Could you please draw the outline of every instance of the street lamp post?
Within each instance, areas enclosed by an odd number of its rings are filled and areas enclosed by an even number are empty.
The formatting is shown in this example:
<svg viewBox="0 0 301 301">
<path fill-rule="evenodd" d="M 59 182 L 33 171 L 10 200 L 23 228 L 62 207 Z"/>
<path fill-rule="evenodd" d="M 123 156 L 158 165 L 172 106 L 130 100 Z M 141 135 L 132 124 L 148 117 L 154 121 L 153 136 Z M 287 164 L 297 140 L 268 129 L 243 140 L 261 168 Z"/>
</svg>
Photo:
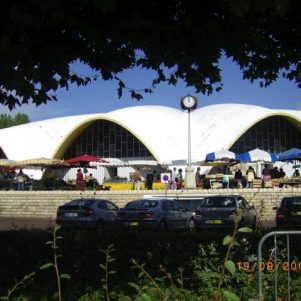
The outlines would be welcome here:
<svg viewBox="0 0 301 301">
<path fill-rule="evenodd" d="M 185 188 L 190 189 L 196 188 L 196 184 L 194 172 L 194 168 L 191 165 L 191 131 L 190 112 L 193 110 L 197 108 L 198 103 L 197 98 L 188 94 L 188 95 L 181 98 L 180 102 L 182 109 L 188 111 L 188 158 L 186 170 L 185 175 Z"/>
</svg>

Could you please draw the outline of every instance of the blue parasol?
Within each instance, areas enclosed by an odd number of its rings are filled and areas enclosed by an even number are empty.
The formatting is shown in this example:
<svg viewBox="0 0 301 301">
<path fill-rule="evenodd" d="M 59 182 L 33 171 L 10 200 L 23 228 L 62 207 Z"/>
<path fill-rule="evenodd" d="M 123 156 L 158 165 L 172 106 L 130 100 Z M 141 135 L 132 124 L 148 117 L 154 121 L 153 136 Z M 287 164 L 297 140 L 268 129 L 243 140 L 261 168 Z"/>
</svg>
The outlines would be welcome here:
<svg viewBox="0 0 301 301">
<path fill-rule="evenodd" d="M 273 153 L 270 153 L 259 149 L 255 149 L 248 152 L 241 154 L 242 160 L 242 161 L 247 162 L 269 162 L 273 163 L 274 162 L 279 161 L 278 155 Z"/>
<path fill-rule="evenodd" d="M 301 160 L 301 149 L 295 148 L 293 148 L 289 150 L 282 153 L 278 154 L 280 162 L 281 161 L 288 161 Z"/>
<path fill-rule="evenodd" d="M 214 161 L 240 161 L 241 159 L 240 155 L 233 152 L 227 150 L 221 149 L 221 150 L 213 152 L 207 154 L 206 157 L 205 161 L 207 162 Z"/>
</svg>

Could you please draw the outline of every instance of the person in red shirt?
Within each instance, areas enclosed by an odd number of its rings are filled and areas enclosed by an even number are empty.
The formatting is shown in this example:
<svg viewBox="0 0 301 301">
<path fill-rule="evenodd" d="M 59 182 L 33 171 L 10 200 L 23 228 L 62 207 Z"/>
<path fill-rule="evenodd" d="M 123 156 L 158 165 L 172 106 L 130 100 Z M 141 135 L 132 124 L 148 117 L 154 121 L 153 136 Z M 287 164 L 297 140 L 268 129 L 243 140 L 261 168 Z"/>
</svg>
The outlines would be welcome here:
<svg viewBox="0 0 301 301">
<path fill-rule="evenodd" d="M 76 189 L 79 190 L 84 190 L 85 188 L 85 183 L 82 171 L 80 170 L 82 169 L 78 169 L 77 171 L 76 178 Z"/>
<path fill-rule="evenodd" d="M 80 168 L 79 170 L 78 168 L 76 176 L 76 180 L 80 180 L 79 181 L 83 180 L 83 174 Z"/>
</svg>

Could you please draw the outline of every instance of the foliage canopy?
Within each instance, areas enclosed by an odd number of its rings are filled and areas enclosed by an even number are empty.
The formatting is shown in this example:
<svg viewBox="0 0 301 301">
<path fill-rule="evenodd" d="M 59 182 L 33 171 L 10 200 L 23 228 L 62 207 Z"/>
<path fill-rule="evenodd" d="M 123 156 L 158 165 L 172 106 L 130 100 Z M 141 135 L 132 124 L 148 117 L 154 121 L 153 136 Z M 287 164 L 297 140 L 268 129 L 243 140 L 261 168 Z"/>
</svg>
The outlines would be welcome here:
<svg viewBox="0 0 301 301">
<path fill-rule="evenodd" d="M 6 128 L 14 126 L 23 124 L 31 122 L 27 114 L 19 113 L 18 113 L 14 116 L 8 115 L 10 114 L 2 113 L 4 114 L 0 114 L 0 129 Z"/>
<path fill-rule="evenodd" d="M 267 86 L 281 76 L 293 81 L 301 88 L 301 50 L 301 18 L 300 14 L 301 2 L 296 0 L 218 0 L 214 1 L 202 0 L 131 1 L 111 0 L 35 0 L 13 1 L 4 0 L 0 14 L 1 31 L 0 38 L 0 102 L 11 109 L 17 105 L 32 102 L 37 105 L 56 99 L 55 92 L 59 87 L 67 89 L 71 82 L 82 86 L 99 77 L 105 80 L 116 79 L 119 83 L 118 94 L 120 98 L 124 89 L 128 89 L 132 97 L 138 99 L 142 98 L 141 91 L 127 88 L 125 83 L 119 78 L 119 74 L 126 69 L 137 67 L 154 70 L 157 74 L 153 80 L 151 87 L 143 89 L 142 93 L 151 93 L 153 88 L 164 80 L 174 86 L 180 78 L 189 86 L 195 87 L 196 91 L 209 94 L 222 88 L 222 81 L 219 66 L 219 60 L 223 54 L 238 64 L 243 74 L 243 78 L 253 81 L 259 79 L 261 86 Z M 96 75 L 91 77 L 82 76 L 72 71 L 70 65 L 78 60 L 90 66 Z"/>
</svg>

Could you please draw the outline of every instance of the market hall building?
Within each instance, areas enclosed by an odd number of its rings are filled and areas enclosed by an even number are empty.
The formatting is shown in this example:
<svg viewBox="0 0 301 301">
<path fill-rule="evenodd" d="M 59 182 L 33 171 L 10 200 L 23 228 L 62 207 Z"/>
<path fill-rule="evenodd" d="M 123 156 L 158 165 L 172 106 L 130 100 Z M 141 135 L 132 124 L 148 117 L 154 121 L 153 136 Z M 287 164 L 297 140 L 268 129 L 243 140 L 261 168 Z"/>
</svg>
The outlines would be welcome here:
<svg viewBox="0 0 301 301">
<path fill-rule="evenodd" d="M 84 154 L 98 156 L 112 162 L 116 162 L 116 168 L 100 168 L 96 176 L 101 182 L 104 177 L 117 177 L 129 178 L 135 166 L 149 166 L 158 173 L 174 166 L 186 165 L 187 153 L 187 113 L 174 108 L 158 106 L 138 106 L 113 111 L 108 113 L 92 114 L 62 117 L 35 122 L 0 130 L 0 158 L 15 160 L 20 160 L 44 157 L 49 158 L 67 159 Z M 203 107 L 191 112 L 191 132 L 192 138 L 191 145 L 192 163 L 197 165 L 204 160 L 207 153 L 222 149 L 240 153 L 259 148 L 269 152 L 278 153 L 285 151 L 294 147 L 301 148 L 301 112 L 296 110 L 281 110 L 270 109 L 258 106 L 238 104 L 221 104 Z"/>
</svg>

